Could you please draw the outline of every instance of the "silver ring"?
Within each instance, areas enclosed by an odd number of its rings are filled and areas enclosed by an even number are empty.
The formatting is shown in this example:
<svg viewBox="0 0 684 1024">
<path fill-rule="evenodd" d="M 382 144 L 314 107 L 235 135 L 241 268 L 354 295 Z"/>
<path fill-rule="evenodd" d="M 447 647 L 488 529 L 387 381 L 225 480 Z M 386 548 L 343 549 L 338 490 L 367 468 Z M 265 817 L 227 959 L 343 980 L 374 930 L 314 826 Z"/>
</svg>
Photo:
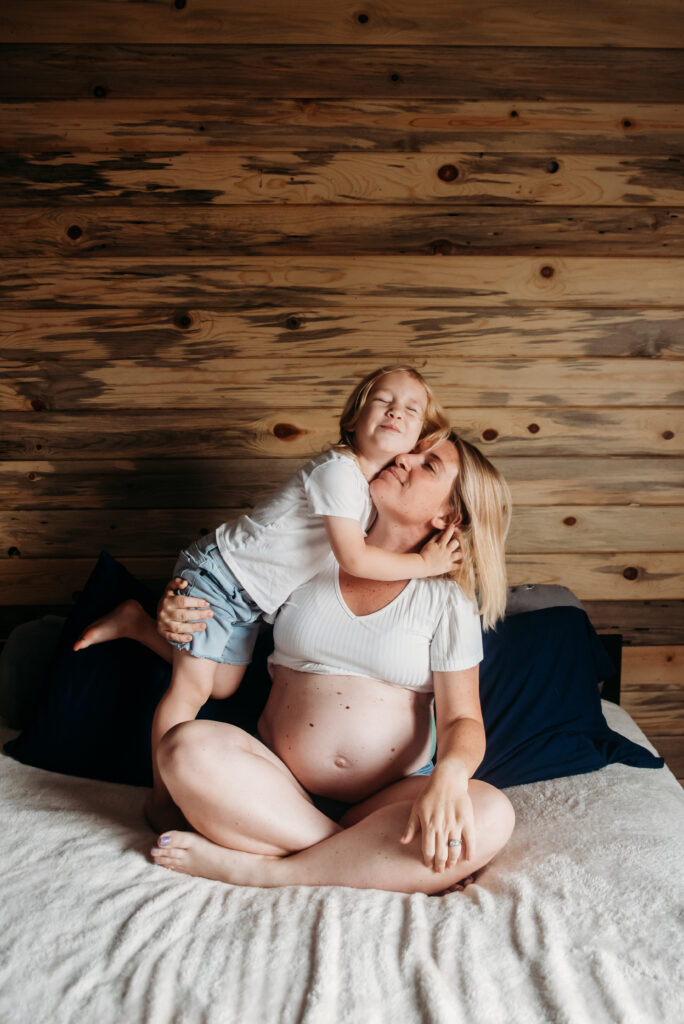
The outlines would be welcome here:
<svg viewBox="0 0 684 1024">
<path fill-rule="evenodd" d="M 459 848 L 462 846 L 462 842 L 460 839 L 456 840 L 452 839 L 448 841 L 448 847 L 453 848 Z"/>
</svg>

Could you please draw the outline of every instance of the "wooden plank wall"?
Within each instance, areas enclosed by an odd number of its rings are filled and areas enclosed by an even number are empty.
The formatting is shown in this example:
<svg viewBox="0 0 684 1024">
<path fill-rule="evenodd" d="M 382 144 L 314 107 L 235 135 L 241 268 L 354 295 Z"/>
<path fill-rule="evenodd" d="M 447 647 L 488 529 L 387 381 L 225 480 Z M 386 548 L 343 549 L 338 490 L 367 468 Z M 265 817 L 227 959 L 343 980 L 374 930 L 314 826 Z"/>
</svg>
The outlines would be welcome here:
<svg viewBox="0 0 684 1024">
<path fill-rule="evenodd" d="M 586 602 L 597 628 L 626 636 L 625 703 L 684 779 L 684 524 L 681 489 L 684 460 L 684 23 L 680 0 L 602 0 L 588 4 L 448 0 L 348 2 L 264 0 L 254 10 L 232 1 L 22 0 L 0 14 L 0 95 L 3 142 L 0 171 L 1 379 L 0 388 L 0 563 L 3 628 L 44 608 L 68 605 L 102 545 L 151 582 L 165 580 L 179 545 L 266 494 L 304 459 L 332 440 L 342 399 L 362 373 L 386 361 L 409 360 L 429 377 L 465 435 L 481 445 L 508 477 L 517 504 L 510 546 L 510 579 L 567 584 Z"/>
</svg>

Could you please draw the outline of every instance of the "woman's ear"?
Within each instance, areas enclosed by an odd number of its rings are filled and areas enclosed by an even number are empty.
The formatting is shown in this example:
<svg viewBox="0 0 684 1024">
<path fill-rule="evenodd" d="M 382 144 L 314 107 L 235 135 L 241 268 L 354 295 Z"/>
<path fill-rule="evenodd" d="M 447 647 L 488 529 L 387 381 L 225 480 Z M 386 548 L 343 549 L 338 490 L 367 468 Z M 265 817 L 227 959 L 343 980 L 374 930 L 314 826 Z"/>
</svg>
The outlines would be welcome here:
<svg viewBox="0 0 684 1024">
<path fill-rule="evenodd" d="M 462 521 L 462 514 L 455 518 L 449 513 L 444 513 L 446 514 L 435 516 L 431 521 L 431 526 L 436 530 L 441 532 L 442 531 L 452 524 L 458 527 Z"/>
</svg>

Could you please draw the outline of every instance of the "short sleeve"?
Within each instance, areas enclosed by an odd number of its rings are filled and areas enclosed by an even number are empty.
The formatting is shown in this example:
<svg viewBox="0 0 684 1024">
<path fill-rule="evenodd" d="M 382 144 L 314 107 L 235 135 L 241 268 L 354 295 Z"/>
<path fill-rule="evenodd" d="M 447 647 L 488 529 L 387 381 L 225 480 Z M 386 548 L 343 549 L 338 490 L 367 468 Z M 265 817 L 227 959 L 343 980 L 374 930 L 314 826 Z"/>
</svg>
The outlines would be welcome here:
<svg viewBox="0 0 684 1024">
<path fill-rule="evenodd" d="M 482 660 L 483 652 L 480 618 L 474 605 L 466 596 L 456 583 L 451 583 L 443 611 L 432 639 L 430 651 L 430 667 L 432 671 L 458 671 L 475 666 Z"/>
<path fill-rule="evenodd" d="M 348 457 L 340 455 L 315 467 L 304 484 L 311 510 L 315 515 L 327 515 L 353 519 L 359 522 L 365 527 L 371 507 L 368 485 L 356 464 Z"/>
</svg>

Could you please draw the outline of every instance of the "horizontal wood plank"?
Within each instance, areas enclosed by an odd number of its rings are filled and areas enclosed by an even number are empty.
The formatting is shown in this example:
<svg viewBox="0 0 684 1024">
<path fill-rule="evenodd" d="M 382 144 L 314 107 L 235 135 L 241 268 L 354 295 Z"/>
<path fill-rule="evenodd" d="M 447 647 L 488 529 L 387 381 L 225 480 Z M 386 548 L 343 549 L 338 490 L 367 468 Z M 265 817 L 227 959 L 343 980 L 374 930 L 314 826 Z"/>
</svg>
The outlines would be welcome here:
<svg viewBox="0 0 684 1024">
<path fill-rule="evenodd" d="M 170 363 L 197 362 L 197 358 L 245 358 L 258 351 L 265 363 L 277 363 L 284 358 L 366 360 L 372 355 L 378 365 L 411 362 L 429 372 L 434 357 L 517 358 L 630 358 L 647 360 L 684 358 L 684 319 L 680 310 L 526 308 L 513 310 L 496 308 L 413 310 L 382 308 L 347 307 L 311 309 L 296 307 L 226 310 L 169 304 L 166 309 L 85 308 L 5 310 L 0 327 L 0 359 L 119 360 L 154 356 Z"/>
<path fill-rule="evenodd" d="M 464 0 L 433 0 L 429 6 L 418 9 L 412 0 L 375 1 L 366 14 L 351 0 L 322 3 L 318 0 L 299 0 L 295 3 L 264 0 L 255 8 L 229 0 L 199 0 L 177 7 L 138 0 L 129 0 L 124 18 L 118 0 L 62 0 L 58 6 L 46 5 L 44 0 L 22 0 L 21 4 L 4 7 L 0 21 L 0 39 L 7 43 L 145 43 L 152 39 L 159 43 L 301 44 L 414 45 L 585 46 L 588 39 L 596 46 L 633 47 L 656 46 L 667 48 L 681 46 L 684 38 L 684 16 L 678 0 L 659 0 L 656 15 L 649 0 L 631 0 L 628 18 L 622 1 L 612 0 L 570 8 L 560 0 L 548 0 L 542 7 L 534 0 L 519 0 L 515 5 L 503 6 L 495 0 L 481 0 L 475 8 Z"/>
<path fill-rule="evenodd" d="M 60 411 L 92 407 L 97 409 L 194 408 L 201 409 L 263 404 L 266 408 L 291 402 L 303 407 L 307 402 L 341 406 L 357 380 L 377 367 L 377 356 L 360 361 L 310 362 L 283 356 L 271 371 L 266 370 L 263 355 L 247 358 L 225 357 L 172 361 L 159 354 L 135 359 L 68 361 L 43 359 L 26 362 L 5 361 L 0 389 L 0 410 L 27 410 L 37 406 Z M 681 361 L 660 360 L 589 360 L 473 359 L 465 358 L 435 359 L 430 361 L 430 377 L 439 382 L 439 393 L 446 404 L 460 408 L 472 406 L 523 406 L 532 409 L 561 405 L 599 407 L 644 405 L 681 407 L 684 402 L 684 374 Z"/>
<path fill-rule="evenodd" d="M 0 557 L 57 557 L 95 556 L 104 545 L 116 556 L 168 553 L 233 517 L 239 511 L 231 509 L 147 509 L 84 510 L 77 515 L 71 510 L 34 511 L 28 510 L 0 511 Z M 636 546 L 647 552 L 684 550 L 684 509 L 680 507 L 581 507 L 570 505 L 564 508 L 515 507 L 507 548 L 510 553 L 534 553 L 630 551 Z"/>
<path fill-rule="evenodd" d="M 0 488 L 6 510 L 122 508 L 136 509 L 190 507 L 199 509 L 226 508 L 244 511 L 265 498 L 303 463 L 302 459 L 275 458 L 205 459 L 198 456 L 186 459 L 145 460 L 133 457 L 102 460 L 98 458 L 65 461 L 35 460 L 0 462 Z M 541 457 L 498 456 L 491 458 L 511 485 L 514 505 L 567 506 L 569 494 L 577 507 L 640 504 L 646 506 L 680 506 L 684 462 L 681 458 L 594 457 L 549 459 Z"/>
<path fill-rule="evenodd" d="M 675 600 L 617 601 L 611 600 L 597 601 L 585 600 L 583 604 L 594 627 L 600 633 L 621 634 L 624 646 L 665 645 L 684 645 L 684 599 Z"/>
<path fill-rule="evenodd" d="M 66 261 L 55 259 L 0 259 L 0 299 L 5 309 L 90 309 L 120 307 L 197 306 L 223 310 L 289 306 L 338 307 L 363 305 L 384 308 L 437 311 L 458 308 L 476 309 L 506 306 L 616 308 L 684 308 L 684 259 L 546 257 L 538 258 L 491 256 L 408 256 L 344 258 L 322 256 L 313 260 L 283 256 L 232 258 L 208 257 L 137 259 L 109 257 L 96 260 Z"/>
<path fill-rule="evenodd" d="M 261 206 L 276 205 L 439 203 L 456 207 L 472 205 L 542 205 L 684 207 L 683 157 L 658 151 L 650 155 L 558 154 L 545 146 L 538 152 L 485 152 L 481 139 L 474 141 L 469 150 L 447 148 L 430 153 L 379 152 L 291 151 L 291 144 L 279 150 L 235 153 L 230 151 L 186 152 L 183 144 L 176 151 L 150 152 L 142 146 L 135 152 L 46 151 L 8 153 L 0 158 L 0 182 L 4 205 L 47 205 L 106 202 L 127 205 L 209 204 L 222 205 L 253 203 Z"/>
<path fill-rule="evenodd" d="M 643 695 L 637 699 L 643 700 L 649 691 L 652 697 L 655 691 L 666 690 L 679 695 L 684 702 L 684 645 L 669 645 L 661 647 L 636 647 L 626 649 L 623 653 L 622 676 L 622 685 L 626 692 Z"/>
<path fill-rule="evenodd" d="M 628 563 L 623 556 L 585 554 L 533 556 L 511 555 L 508 560 L 510 585 L 516 585 L 525 582 L 561 584 L 570 587 L 580 599 L 598 600 L 613 597 L 630 600 L 677 597 L 681 593 L 684 580 L 684 554 L 631 553 L 630 561 L 639 566 L 639 578 L 629 581 L 621 574 Z M 0 560 L 0 604 L 26 603 L 47 604 L 67 604 L 82 586 L 93 564 L 92 558 L 46 559 L 7 558 Z M 158 588 L 169 579 L 176 552 L 169 557 L 124 557 L 121 562 L 135 575 Z"/>
<path fill-rule="evenodd" d="M 684 142 L 684 104 L 631 102 L 567 104 L 542 101 L 512 103 L 506 100 L 395 99 L 377 100 L 364 98 L 332 99 L 247 98 L 212 100 L 186 99 L 103 99 L 93 96 L 87 99 L 0 102 L 4 149 L 20 152 L 79 151 L 106 152 L 152 152 L 232 150 L 243 152 L 251 147 L 267 150 L 366 151 L 373 150 L 444 151 L 450 148 L 488 153 L 530 152 L 623 154 L 638 153 L 681 153 Z M 555 173 L 572 172 L 562 161 Z"/>
<path fill-rule="evenodd" d="M 203 99 L 235 97 L 318 97 L 363 96 L 369 98 L 397 98 L 448 97 L 456 99 L 603 101 L 678 103 L 684 94 L 684 72 L 680 54 L 675 50 L 637 47 L 608 49 L 589 46 L 556 47 L 476 46 L 419 45 L 414 38 L 409 45 L 328 45 L 235 45 L 213 41 L 186 46 L 144 42 L 132 44 L 98 43 L 89 38 L 87 46 L 64 43 L 0 43 L 0 96 L 13 99 L 80 99 L 88 97 Z"/>
<path fill-rule="evenodd" d="M 678 207 L 478 206 L 459 209 L 431 204 L 392 206 L 349 205 L 272 206 L 265 218 L 263 208 L 254 204 L 226 206 L 98 206 L 77 205 L 0 207 L 0 256 L 56 256 L 74 258 L 111 256 L 252 255 L 393 255 L 405 253 L 451 255 L 468 252 L 496 255 L 684 256 L 684 216 Z"/>
<path fill-rule="evenodd" d="M 217 457 L 311 457 L 339 439 L 338 421 L 341 404 L 331 409 L 281 407 L 272 413 L 259 409 L 184 409 L 181 421 L 173 410 L 127 410 L 124 418 L 119 412 L 91 408 L 64 412 L 50 412 L 44 399 L 33 398 L 27 411 L 0 414 L 0 459 L 114 459 L 124 457 L 146 458 Z M 583 456 L 589 451 L 593 454 L 684 456 L 684 409 L 624 407 L 601 409 L 587 407 L 531 410 L 517 407 L 448 408 L 447 414 L 457 430 L 491 457 L 504 455 Z"/>
</svg>

